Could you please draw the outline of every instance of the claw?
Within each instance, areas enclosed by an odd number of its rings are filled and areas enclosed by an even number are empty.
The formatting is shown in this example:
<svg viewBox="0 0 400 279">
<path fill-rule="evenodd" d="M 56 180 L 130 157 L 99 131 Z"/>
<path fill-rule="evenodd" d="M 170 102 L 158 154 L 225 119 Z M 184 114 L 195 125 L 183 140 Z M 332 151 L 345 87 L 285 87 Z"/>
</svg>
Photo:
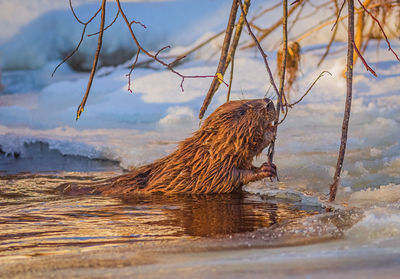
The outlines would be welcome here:
<svg viewBox="0 0 400 279">
<path fill-rule="evenodd" d="M 279 182 L 279 180 L 277 172 L 277 168 L 275 164 L 271 163 L 265 162 L 258 169 L 260 173 L 266 173 L 266 177 L 270 177 L 271 181 L 273 181 L 273 178 L 276 177 Z"/>
<path fill-rule="evenodd" d="M 272 176 L 276 176 L 277 170 L 276 171 L 276 166 L 274 164 L 264 163 L 260 166 L 259 171 L 262 172 L 267 172 L 272 173 Z"/>
</svg>

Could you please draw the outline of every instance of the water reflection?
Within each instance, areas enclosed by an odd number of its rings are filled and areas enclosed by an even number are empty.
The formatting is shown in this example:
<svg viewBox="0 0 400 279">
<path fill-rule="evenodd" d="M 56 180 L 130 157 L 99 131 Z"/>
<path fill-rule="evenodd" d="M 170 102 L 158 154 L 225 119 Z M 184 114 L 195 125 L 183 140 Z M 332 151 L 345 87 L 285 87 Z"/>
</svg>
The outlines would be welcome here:
<svg viewBox="0 0 400 279">
<path fill-rule="evenodd" d="M 236 233 L 252 231 L 288 220 L 315 214 L 316 210 L 303 210 L 286 204 L 274 203 L 258 200 L 253 197 L 242 194 L 217 195 L 209 196 L 188 196 L 170 197 L 156 196 L 124 200 L 114 198 L 93 196 L 75 197 L 61 196 L 51 190 L 61 183 L 71 179 L 90 180 L 90 177 L 77 176 L 35 176 L 19 177 L 15 176 L 0 180 L 0 255 L 38 255 L 50 253 L 55 253 L 64 249 L 74 249 L 84 246 L 111 245 L 121 245 L 125 243 L 158 240 L 167 240 L 192 237 L 207 237 L 224 236 Z"/>
<path fill-rule="evenodd" d="M 161 207 L 165 218 L 149 222 L 148 225 L 167 226 L 179 228 L 179 232 L 183 235 L 210 237 L 252 231 L 262 227 L 267 227 L 287 219 L 296 218 L 312 214 L 312 213 L 292 207 L 287 204 L 280 204 L 252 199 L 250 195 L 236 194 L 213 195 L 203 196 L 155 197 L 145 200 L 134 200 L 124 201 L 130 204 L 146 204 Z"/>
</svg>

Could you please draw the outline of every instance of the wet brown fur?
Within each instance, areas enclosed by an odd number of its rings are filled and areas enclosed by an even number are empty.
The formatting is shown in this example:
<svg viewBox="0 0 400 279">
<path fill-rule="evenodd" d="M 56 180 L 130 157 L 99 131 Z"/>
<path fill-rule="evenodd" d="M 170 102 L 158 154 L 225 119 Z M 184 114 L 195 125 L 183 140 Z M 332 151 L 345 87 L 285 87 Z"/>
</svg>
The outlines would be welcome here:
<svg viewBox="0 0 400 279">
<path fill-rule="evenodd" d="M 275 109 L 273 103 L 268 99 L 250 100 L 230 101 L 217 108 L 204 122 L 200 129 L 195 132 L 192 136 L 182 141 L 174 152 L 154 162 L 135 169 L 129 173 L 113 178 L 102 185 L 98 185 L 90 192 L 108 195 L 127 196 L 140 193 L 146 194 L 155 193 L 173 194 L 178 193 L 229 193 L 252 181 L 258 180 L 272 175 L 261 168 L 257 168 L 252 165 L 253 158 L 261 153 L 270 143 L 274 138 L 275 130 L 270 124 L 275 118 Z"/>
</svg>

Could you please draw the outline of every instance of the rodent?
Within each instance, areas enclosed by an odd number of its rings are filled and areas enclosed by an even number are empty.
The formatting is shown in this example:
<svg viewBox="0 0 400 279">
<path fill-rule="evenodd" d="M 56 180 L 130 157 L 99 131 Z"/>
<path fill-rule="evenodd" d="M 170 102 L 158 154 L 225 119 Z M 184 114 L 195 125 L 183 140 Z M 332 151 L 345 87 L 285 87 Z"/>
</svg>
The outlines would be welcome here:
<svg viewBox="0 0 400 279">
<path fill-rule="evenodd" d="M 71 185 L 60 188 L 65 194 L 100 194 L 116 196 L 127 196 L 135 194 L 149 194 L 154 193 L 171 194 L 184 193 L 195 194 L 228 193 L 240 190 L 242 185 L 268 177 L 276 177 L 276 167 L 272 164 L 265 163 L 259 168 L 252 166 L 253 158 L 261 153 L 275 138 L 276 130 L 272 123 L 277 116 L 273 102 L 267 98 L 262 99 L 240 100 L 226 102 L 209 115 L 200 128 L 190 137 L 180 142 L 176 150 L 170 154 L 151 163 L 137 168 L 125 174 L 110 179 L 89 189 Z"/>
</svg>

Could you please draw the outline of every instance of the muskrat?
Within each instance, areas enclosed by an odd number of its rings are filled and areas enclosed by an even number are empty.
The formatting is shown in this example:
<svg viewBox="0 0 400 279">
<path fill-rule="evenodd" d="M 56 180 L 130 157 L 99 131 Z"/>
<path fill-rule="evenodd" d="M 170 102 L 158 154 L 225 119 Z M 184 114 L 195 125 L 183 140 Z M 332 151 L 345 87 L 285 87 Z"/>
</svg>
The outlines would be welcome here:
<svg viewBox="0 0 400 279">
<path fill-rule="evenodd" d="M 79 194 L 86 193 L 119 196 L 126 196 L 137 194 L 161 193 L 165 194 L 186 193 L 196 194 L 201 193 L 228 193 L 240 190 L 242 185 L 268 177 L 276 177 L 276 168 L 273 164 L 265 163 L 258 168 L 252 165 L 253 158 L 261 153 L 275 138 L 275 128 L 272 123 L 276 117 L 275 106 L 269 98 L 263 99 L 229 101 L 223 104 L 207 117 L 202 126 L 190 137 L 182 141 L 174 152 L 149 164 L 134 169 L 128 173 L 107 180 L 91 187 L 84 187 L 76 185 L 60 185 L 59 189 L 68 194 Z"/>
</svg>

